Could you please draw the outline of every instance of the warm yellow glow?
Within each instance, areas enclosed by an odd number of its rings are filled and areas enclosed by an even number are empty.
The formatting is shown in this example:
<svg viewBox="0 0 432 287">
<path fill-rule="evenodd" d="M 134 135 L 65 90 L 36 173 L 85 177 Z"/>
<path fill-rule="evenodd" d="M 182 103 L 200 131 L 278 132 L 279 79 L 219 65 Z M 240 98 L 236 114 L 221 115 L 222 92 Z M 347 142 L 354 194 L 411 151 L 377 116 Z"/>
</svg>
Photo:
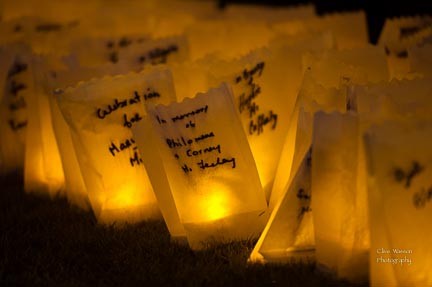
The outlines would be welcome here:
<svg viewBox="0 0 432 287">
<path fill-rule="evenodd" d="M 209 199 L 207 209 L 207 214 L 209 219 L 211 220 L 215 220 L 224 217 L 224 216 L 227 212 L 226 203 L 226 198 L 225 198 L 223 193 L 214 193 Z"/>
<path fill-rule="evenodd" d="M 125 185 L 122 189 L 115 193 L 115 196 L 111 198 L 106 203 L 104 206 L 104 209 L 121 209 L 133 206 L 140 202 L 139 198 L 136 197 L 136 189 L 129 185 Z"/>
<path fill-rule="evenodd" d="M 225 187 L 221 185 L 214 184 L 208 191 L 208 195 L 203 200 L 202 207 L 204 216 L 207 220 L 212 221 L 220 219 L 228 215 L 230 210 L 229 206 L 230 206 L 229 198 Z"/>
</svg>

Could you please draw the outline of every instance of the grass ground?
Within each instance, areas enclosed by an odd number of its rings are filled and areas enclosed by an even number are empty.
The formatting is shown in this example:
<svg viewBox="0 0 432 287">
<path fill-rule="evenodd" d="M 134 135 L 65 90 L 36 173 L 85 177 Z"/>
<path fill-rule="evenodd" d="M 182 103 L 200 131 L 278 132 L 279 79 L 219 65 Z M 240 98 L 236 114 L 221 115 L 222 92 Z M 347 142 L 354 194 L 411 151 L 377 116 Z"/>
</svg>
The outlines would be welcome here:
<svg viewBox="0 0 432 287">
<path fill-rule="evenodd" d="M 24 194 L 18 174 L 1 179 L 0 187 L 0 286 L 125 286 L 354 286 L 346 282 L 337 280 L 319 272 L 313 264 L 259 265 L 247 265 L 246 261 L 254 245 L 254 240 L 213 246 L 206 251 L 194 252 L 187 247 L 170 242 L 169 234 L 163 222 L 144 222 L 119 229 L 98 225 L 91 213 L 86 213 L 72 207 L 63 199 L 50 200 L 33 195 Z"/>
</svg>

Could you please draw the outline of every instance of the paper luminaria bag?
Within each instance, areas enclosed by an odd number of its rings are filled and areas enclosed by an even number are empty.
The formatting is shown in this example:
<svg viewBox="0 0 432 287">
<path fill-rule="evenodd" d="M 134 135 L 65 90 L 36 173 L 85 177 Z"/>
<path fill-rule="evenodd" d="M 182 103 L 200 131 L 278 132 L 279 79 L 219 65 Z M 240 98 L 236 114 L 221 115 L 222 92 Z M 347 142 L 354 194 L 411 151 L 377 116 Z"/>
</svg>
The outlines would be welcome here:
<svg viewBox="0 0 432 287">
<path fill-rule="evenodd" d="M 221 61 L 213 66 L 210 71 L 211 82 L 215 85 L 224 81 L 229 83 L 233 92 L 235 107 L 238 113 L 255 161 L 263 188 L 266 194 L 266 199 L 268 200 L 273 182 L 275 170 L 287 129 L 289 118 L 289 113 L 294 104 L 292 97 L 293 92 L 285 84 L 285 64 L 289 65 L 284 60 L 284 53 L 272 54 L 266 50 L 257 50 L 244 57 L 230 62 Z M 290 87 L 295 86 L 295 76 L 293 82 Z"/>
<path fill-rule="evenodd" d="M 294 137 L 295 145 L 302 145 L 297 151 L 301 160 L 293 175 L 280 192 L 276 200 L 273 193 L 269 205 L 273 210 L 269 221 L 251 255 L 249 260 L 258 262 L 275 261 L 289 261 L 293 259 L 306 260 L 311 260 L 315 258 L 315 247 L 314 228 L 312 219 L 313 211 L 310 205 L 312 196 L 311 191 L 311 147 L 312 137 L 313 115 L 318 109 L 325 110 L 345 110 L 345 95 L 336 89 L 327 89 L 315 83 L 311 82 L 306 78 L 303 83 L 303 87 L 298 97 L 303 101 L 297 115 L 295 129 L 297 134 L 292 134 L 293 130 L 289 131 L 287 137 Z"/>
<path fill-rule="evenodd" d="M 327 51 L 317 56 L 305 57 L 305 68 L 310 67 L 303 77 L 303 82 L 290 120 L 290 124 L 277 169 L 270 200 L 270 208 L 273 208 L 286 189 L 288 183 L 303 159 L 305 153 L 309 150 L 312 138 L 312 124 L 313 114 L 319 110 L 331 111 L 335 110 L 342 111 L 346 110 L 348 86 L 354 84 L 365 84 L 369 82 L 375 83 L 389 80 L 384 51 L 382 48 L 372 47 L 366 47 L 340 51 Z M 301 114 L 305 118 L 303 127 L 298 124 L 298 119 Z M 303 107 L 303 114 L 299 113 Z"/>
<path fill-rule="evenodd" d="M 47 193 L 52 197 L 58 194 L 64 187 L 64 174 L 57 143 L 51 121 L 51 110 L 56 108 L 56 103 L 50 103 L 51 92 L 47 87 L 43 76 L 47 67 L 58 77 L 68 74 L 64 69 L 78 70 L 76 79 L 89 79 L 89 69 L 85 70 L 73 63 L 73 58 L 66 60 L 68 66 L 52 55 L 44 57 L 33 55 L 31 64 L 33 68 L 32 79 L 34 83 L 34 91 L 28 95 L 28 108 L 27 141 L 33 143 L 25 146 L 24 186 L 26 191 L 37 191 L 41 193 Z M 153 61 L 166 61 L 170 53 L 178 53 L 179 48 L 183 57 L 187 52 L 182 45 L 180 49 L 177 39 L 167 39 L 156 41 L 149 39 L 145 39 L 145 46 L 135 38 L 123 37 L 117 41 L 111 40 L 104 41 L 97 39 L 101 47 L 96 49 L 88 45 L 83 45 L 88 55 L 90 50 L 96 50 L 100 63 L 109 61 L 108 52 L 115 52 L 116 58 L 117 70 L 129 71 L 123 67 L 128 66 L 133 71 L 146 64 L 142 57 L 146 57 L 149 64 Z M 86 199 L 80 195 L 83 185 L 78 181 L 73 182 L 68 178 L 69 187 L 66 193 L 69 200 L 83 208 L 87 208 Z M 67 160 L 63 164 L 67 168 L 73 164 L 73 151 L 70 147 L 68 151 L 63 153 Z M 93 68 L 94 75 L 107 73 L 112 74 L 114 69 L 105 65 L 106 70 Z M 66 170 L 67 176 L 79 173 L 79 169 L 75 168 Z M 68 127 L 63 127 L 56 133 L 64 134 L 68 132 Z M 63 120 L 57 117 L 54 126 L 60 125 Z M 140 44 L 138 49 L 130 50 L 132 44 Z M 79 51 L 73 47 L 74 57 Z M 113 43 L 111 47 L 106 47 L 106 42 Z M 56 78 L 56 83 L 63 81 Z M 175 47 L 169 50 L 165 47 Z M 74 73 L 69 70 L 69 76 Z M 160 48 L 151 48 L 151 45 Z M 120 46 L 122 51 L 117 51 Z M 90 52 L 90 56 L 96 57 Z M 90 61 L 84 61 L 87 65 Z"/>
<path fill-rule="evenodd" d="M 303 73 L 302 68 L 302 53 L 306 51 L 319 51 L 332 47 L 327 35 L 314 34 L 301 37 L 286 37 L 274 40 L 268 49 L 258 49 L 241 58 L 229 62 L 220 60 L 209 67 L 210 81 L 214 85 L 226 80 L 232 88 L 237 109 L 257 166 L 261 182 L 265 192 L 267 200 L 269 200 L 278 163 L 290 121 L 291 113 L 294 108 Z M 290 84 L 285 83 L 289 80 Z"/>
<path fill-rule="evenodd" d="M 312 34 L 308 35 L 275 38 L 267 49 L 257 49 L 243 57 L 230 61 L 216 60 L 210 61 L 208 72 L 210 85 L 216 85 L 224 81 L 230 84 L 233 92 L 236 108 L 238 112 L 258 169 L 261 183 L 266 194 L 266 199 L 269 200 L 277 165 L 286 135 L 292 111 L 294 107 L 303 72 L 302 67 L 302 53 L 306 51 L 321 51 L 332 46 L 331 36 L 322 34 Z M 286 85 L 288 79 L 290 84 Z"/>
<path fill-rule="evenodd" d="M 80 83 L 76 87 L 66 89 L 63 94 L 58 95 L 58 102 L 63 115 L 70 128 L 75 151 L 93 210 L 100 222 L 124 221 L 132 222 L 148 218 L 156 218 L 160 216 L 155 197 L 137 148 L 131 129 L 133 125 L 142 120 L 145 115 L 145 104 L 150 102 L 157 103 L 169 103 L 175 99 L 171 75 L 166 69 L 153 68 L 137 73 L 103 78 Z"/>
<path fill-rule="evenodd" d="M 55 69 L 55 67 L 45 67 L 45 83 L 46 87 L 45 94 L 41 97 L 48 97 L 50 112 L 46 113 L 41 116 L 43 118 L 51 117 L 52 122 L 48 123 L 44 121 L 46 125 L 41 127 L 49 131 L 50 127 L 55 137 L 55 141 L 50 141 L 52 145 L 43 144 L 46 150 L 58 149 L 61 158 L 62 168 L 64 175 L 66 196 L 69 202 L 87 211 L 90 207 L 88 195 L 77 159 L 75 148 L 72 141 L 70 129 L 65 120 L 60 110 L 54 91 L 58 90 L 62 90 L 79 82 L 85 80 L 89 80 L 95 77 L 101 77 L 104 75 L 124 74 L 130 71 L 129 65 L 115 65 L 109 63 L 98 67 L 86 68 L 73 65 L 67 69 Z"/>
<path fill-rule="evenodd" d="M 154 130 L 154 152 L 159 154 L 166 178 L 153 182 L 155 193 L 168 191 L 165 189 L 169 186 L 180 220 L 184 227 L 190 246 L 194 249 L 204 248 L 209 241 L 217 240 L 226 241 L 254 236 L 259 234 L 264 226 L 266 218 L 265 213 L 267 206 L 253 158 L 232 100 L 232 95 L 227 85 L 223 84 L 219 88 L 210 90 L 204 94 L 199 94 L 193 99 L 187 98 L 180 102 L 166 106 L 160 105 L 148 110 L 149 120 Z M 133 132 L 142 151 L 149 147 L 140 145 L 145 144 L 145 135 L 138 126 Z M 160 202 L 161 210 L 168 207 Z M 157 182 L 165 186 L 157 186 Z M 145 166 L 149 168 L 156 166 Z"/>
<path fill-rule="evenodd" d="M 262 263 L 269 262 L 283 262 L 295 260 L 303 261 L 313 260 L 315 251 L 315 243 L 311 209 L 311 150 L 305 156 L 286 192 L 279 201 L 275 207 L 266 226 L 259 239 L 250 256 L 249 261 Z"/>
<path fill-rule="evenodd" d="M 430 286 L 432 282 L 432 250 L 429 240 L 432 236 L 432 231 L 430 227 L 430 219 L 432 215 L 432 163 L 431 144 L 432 126 L 430 120 L 425 122 L 387 122 L 373 127 L 365 134 L 365 144 L 368 164 L 369 202 L 369 209 L 371 221 L 370 281 L 372 286 Z"/>
<path fill-rule="evenodd" d="M 312 145 L 312 209 L 315 232 L 316 255 L 318 263 L 333 271 L 340 277 L 349 279 L 356 282 L 366 282 L 368 277 L 369 234 L 367 195 L 364 160 L 360 137 L 360 128 L 358 116 L 352 112 L 344 113 L 331 113 L 317 112 L 314 119 L 314 129 Z"/>
<path fill-rule="evenodd" d="M 311 152 L 314 113 L 319 110 L 332 111 L 345 111 L 347 107 L 347 83 L 343 82 L 344 77 L 357 81 L 365 81 L 364 73 L 376 81 L 387 77 L 385 60 L 383 52 L 378 49 L 365 49 L 362 54 L 359 49 L 360 55 L 353 57 L 354 50 L 342 52 L 332 56 L 328 55 L 317 65 L 312 65 L 312 71 L 308 71 L 305 75 L 292 118 L 291 126 L 286 137 L 293 142 L 286 141 L 284 149 L 285 153 L 281 157 L 286 158 L 288 149 L 291 145 L 292 159 L 283 163 L 288 166 L 291 162 L 291 176 L 287 172 L 287 168 L 278 170 L 285 173 L 286 180 L 283 186 L 281 181 L 275 183 L 270 202 L 270 208 L 274 208 L 269 222 L 251 256 L 249 260 L 256 261 L 290 260 L 294 258 L 307 258 L 311 259 L 314 255 L 316 239 L 314 233 L 315 227 L 311 219 L 314 215 L 314 209 L 310 207 L 310 201 L 314 199 L 310 189 L 310 168 L 305 168 L 307 159 Z M 319 232 L 325 232 L 325 226 L 319 225 L 317 228 Z M 301 216 L 296 216 L 299 208 L 305 208 Z M 320 77 L 326 73 L 330 73 L 330 69 L 336 70 L 336 73 Z M 327 216 L 317 210 L 317 217 Z M 351 64 L 360 65 L 359 69 L 353 68 Z M 379 60 L 381 56 L 382 61 L 372 61 L 375 57 Z M 372 69 L 372 65 L 377 65 L 377 69 Z M 291 227 L 285 223 L 292 222 Z M 318 243 L 317 249 L 322 246 Z M 319 261 L 323 260 L 318 256 Z M 295 225 L 298 229 L 293 229 Z M 279 185 L 279 189 L 275 189 Z M 301 188 L 302 192 L 298 192 Z"/>
<path fill-rule="evenodd" d="M 165 61 L 171 63 L 187 57 L 188 51 L 181 38 L 177 37 L 155 40 L 148 38 L 124 37 L 113 37 L 107 38 L 106 42 L 99 38 L 94 40 L 88 49 L 101 55 L 96 56 L 87 52 L 87 56 L 83 58 L 79 50 L 73 50 L 70 56 L 63 58 L 64 66 L 52 66 L 45 64 L 45 94 L 41 96 L 49 98 L 51 112 L 40 114 L 40 120 L 52 117 L 52 126 L 45 121 L 42 121 L 42 129 L 48 132 L 53 128 L 56 139 L 56 147 L 47 145 L 47 141 L 43 142 L 45 150 L 52 150 L 57 147 L 60 151 L 64 173 L 66 195 L 69 201 L 83 209 L 89 209 L 87 193 L 78 164 L 70 135 L 69 129 L 59 109 L 58 104 L 52 95 L 52 91 L 56 89 L 63 89 L 76 83 L 105 75 L 125 74 L 131 71 L 139 71 L 145 66 L 151 65 Z M 109 54 L 115 52 L 116 61 L 111 61 Z M 90 65 L 91 67 L 84 66 L 80 64 Z M 97 62 L 101 65 L 94 66 Z M 145 40 L 145 44 L 140 42 Z"/>
<path fill-rule="evenodd" d="M 47 194 L 51 197 L 64 193 L 64 175 L 62 163 L 55 135 L 52 126 L 52 122 L 49 96 L 44 80 L 44 61 L 50 61 L 52 65 L 58 65 L 55 60 L 33 55 L 31 64 L 33 73 L 32 78 L 34 87 L 33 91 L 28 97 L 28 118 L 25 153 L 24 176 L 24 188 L 27 192 L 32 191 L 42 194 Z"/>
<path fill-rule="evenodd" d="M 351 98 L 355 104 L 358 115 L 352 113 L 346 114 L 317 114 L 314 127 L 312 192 L 314 200 L 312 206 L 316 228 L 315 233 L 317 256 L 318 261 L 335 271 L 339 276 L 358 281 L 366 280 L 368 267 L 367 256 L 370 244 L 368 217 L 366 165 L 362 137 L 363 132 L 373 123 L 381 123 L 387 119 L 430 118 L 431 105 L 430 96 L 430 81 L 426 79 L 409 80 L 385 82 L 352 87 L 351 91 L 355 96 Z M 372 218 L 369 222 L 376 220 Z"/>
<path fill-rule="evenodd" d="M 336 110 L 340 111 L 344 111 L 346 107 L 346 102 L 345 95 L 340 89 L 334 88 L 326 88 L 315 81 L 308 71 L 304 76 L 301 88 L 297 97 L 295 107 L 290 117 L 289 127 L 281 154 L 281 158 L 278 165 L 269 203 L 270 209 L 274 209 L 278 202 L 283 196 L 287 190 L 292 179 L 296 173 L 311 145 L 312 140 L 313 122 L 313 114 L 319 110 L 332 111 Z"/>
</svg>

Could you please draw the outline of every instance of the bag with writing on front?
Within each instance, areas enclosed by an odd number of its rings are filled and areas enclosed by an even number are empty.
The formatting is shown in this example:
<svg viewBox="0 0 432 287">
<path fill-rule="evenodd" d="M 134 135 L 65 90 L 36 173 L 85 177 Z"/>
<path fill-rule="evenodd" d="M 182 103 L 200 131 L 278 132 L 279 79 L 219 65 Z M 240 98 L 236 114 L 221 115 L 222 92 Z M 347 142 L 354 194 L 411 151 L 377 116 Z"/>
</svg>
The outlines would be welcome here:
<svg viewBox="0 0 432 287">
<path fill-rule="evenodd" d="M 302 108 L 303 116 L 312 119 L 315 112 L 319 110 L 332 111 L 343 111 L 350 108 L 347 93 L 351 84 L 361 84 L 374 83 L 388 80 L 388 74 L 384 51 L 380 48 L 372 47 L 366 47 L 340 51 L 327 51 L 319 55 L 305 56 L 304 66 L 306 70 L 303 80 L 291 117 L 288 130 L 288 134 L 285 141 L 276 173 L 270 200 L 270 207 L 274 206 L 282 194 L 291 177 L 293 177 L 305 154 L 309 150 L 312 138 L 312 120 L 307 121 L 308 126 L 298 126 L 298 119 Z"/>
<path fill-rule="evenodd" d="M 314 222 L 317 227 L 315 233 L 317 248 L 317 257 L 320 263 L 331 269 L 338 275 L 358 282 L 367 280 L 369 266 L 368 259 L 368 253 L 369 249 L 373 251 L 375 247 L 370 247 L 370 233 L 368 221 L 367 182 L 365 155 L 362 138 L 363 132 L 369 128 L 371 124 L 380 123 L 389 119 L 430 118 L 431 102 L 429 97 L 431 88 L 427 79 L 410 80 L 385 82 L 352 87 L 349 92 L 355 95 L 351 98 L 358 115 L 351 113 L 343 114 L 335 113 L 331 114 L 317 113 L 315 119 L 312 161 L 313 171 L 312 176 L 313 212 L 317 214 L 314 218 Z M 329 207 L 334 212 L 328 212 Z"/>
<path fill-rule="evenodd" d="M 265 213 L 267 206 L 253 158 L 236 111 L 229 88 L 226 84 L 199 95 L 192 99 L 186 98 L 182 102 L 156 106 L 148 111 L 148 118 L 154 132 L 153 140 L 154 154 L 159 154 L 159 163 L 145 166 L 150 169 L 158 168 L 164 171 L 154 183 L 155 193 L 171 191 L 172 199 L 177 210 L 179 218 L 184 227 L 189 244 L 194 249 L 201 249 L 213 241 L 229 241 L 248 238 L 256 236 L 261 232 L 266 220 Z M 140 149 L 144 151 L 146 133 L 138 127 L 133 133 L 140 143 Z M 161 209 L 169 208 L 168 204 L 161 202 Z"/>
<path fill-rule="evenodd" d="M 272 262 L 276 262 L 309 261 L 314 260 L 315 250 L 314 228 L 313 227 L 311 203 L 311 150 L 304 157 L 302 162 L 291 182 L 289 182 L 285 193 L 279 200 L 273 210 L 264 230 L 261 235 L 250 256 L 248 261 L 261 263 Z"/>
<path fill-rule="evenodd" d="M 93 39 L 88 43 L 84 43 L 82 39 L 75 41 L 71 48 L 72 54 L 63 59 L 65 67 L 54 67 L 46 64 L 39 73 L 45 72 L 46 87 L 40 94 L 40 102 L 46 104 L 45 98 L 49 99 L 49 110 L 39 114 L 40 130 L 45 131 L 47 140 L 42 141 L 42 148 L 54 156 L 55 150 L 59 149 L 63 167 L 67 197 L 70 202 L 84 209 L 89 209 L 87 193 L 77 161 L 68 126 L 64 120 L 53 95 L 54 89 L 62 89 L 74 85 L 80 81 L 87 80 L 105 75 L 124 74 L 133 71 L 140 71 L 143 66 L 154 65 L 167 62 L 172 63 L 187 56 L 187 50 L 180 38 L 174 38 L 155 40 L 143 37 L 112 37 L 104 39 Z M 44 119 L 52 117 L 52 125 Z M 46 163 L 50 164 L 55 163 L 47 158 Z M 46 105 L 40 105 L 39 110 L 46 107 Z M 55 134 L 55 140 L 50 135 Z M 36 133 L 36 137 L 41 135 Z M 52 168 L 53 171 L 58 169 Z"/>
<path fill-rule="evenodd" d="M 145 116 L 145 105 L 149 103 L 169 103 L 175 99 L 171 75 L 166 69 L 153 68 L 137 73 L 91 80 L 87 82 L 82 82 L 72 88 L 68 88 L 57 98 L 60 109 L 71 130 L 71 135 L 80 169 L 88 194 L 92 208 L 100 222 L 108 222 L 123 221 L 132 222 L 148 218 L 160 217 L 155 197 L 136 144 L 132 134 L 131 128 Z"/>
<path fill-rule="evenodd" d="M 95 77 L 100 77 L 107 75 L 125 74 L 131 71 L 131 66 L 124 62 L 114 64 L 110 63 L 94 67 L 81 67 L 72 58 L 65 60 L 65 67 L 53 66 L 43 61 L 39 63 L 39 77 L 42 78 L 39 89 L 39 102 L 42 104 L 38 106 L 34 116 L 39 117 L 40 124 L 39 129 L 32 135 L 35 137 L 41 137 L 43 132 L 45 140 L 41 141 L 39 146 L 32 147 L 33 151 L 38 152 L 42 149 L 45 153 L 50 153 L 52 160 L 48 157 L 45 161 L 48 165 L 52 165 L 50 169 L 45 169 L 46 172 L 56 173 L 59 175 L 59 170 L 63 170 L 64 180 L 64 188 L 68 201 L 77 206 L 85 210 L 90 209 L 88 194 L 81 173 L 77 159 L 75 149 L 72 142 L 70 129 L 65 120 L 60 110 L 57 102 L 55 98 L 55 91 L 64 89 L 74 85 L 81 81 L 89 80 Z M 60 159 L 61 168 L 58 165 L 58 160 L 56 160 L 56 150 Z M 47 185 L 53 185 L 56 183 L 48 180 Z M 43 179 L 45 177 L 41 176 L 35 180 Z"/>
<path fill-rule="evenodd" d="M 291 115 L 294 108 L 298 91 L 300 87 L 303 74 L 302 67 L 302 53 L 306 51 L 321 51 L 333 46 L 328 35 L 317 34 L 298 37 L 275 38 L 268 49 L 258 49 L 241 58 L 229 62 L 225 61 L 215 61 L 209 65 L 209 81 L 214 85 L 224 81 L 230 84 L 239 115 L 256 163 L 262 184 L 267 200 L 269 200 L 279 158 L 288 129 Z M 287 80 L 290 84 L 286 85 Z"/>
<path fill-rule="evenodd" d="M 370 278 L 371 286 L 430 286 L 432 282 L 432 275 L 430 271 L 432 267 L 432 250 L 429 239 L 432 238 L 432 232 L 430 219 L 432 215 L 432 155 L 430 147 L 432 143 L 432 122 L 428 121 L 409 121 L 387 122 L 376 125 L 369 129 L 364 138 L 368 170 L 368 195 L 371 236 L 370 263 Z"/>
</svg>

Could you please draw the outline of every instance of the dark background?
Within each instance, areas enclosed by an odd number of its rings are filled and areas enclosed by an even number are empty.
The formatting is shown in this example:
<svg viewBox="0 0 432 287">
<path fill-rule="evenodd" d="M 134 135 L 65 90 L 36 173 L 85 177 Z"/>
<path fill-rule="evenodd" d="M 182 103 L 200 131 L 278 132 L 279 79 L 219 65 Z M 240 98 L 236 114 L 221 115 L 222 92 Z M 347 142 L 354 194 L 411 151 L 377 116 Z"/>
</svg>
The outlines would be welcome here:
<svg viewBox="0 0 432 287">
<path fill-rule="evenodd" d="M 383 25 L 386 18 L 391 17 L 397 17 L 405 15 L 432 15 L 432 0 L 400 0 L 396 1 L 382 0 L 333 0 L 335 1 L 323 0 L 306 1 L 296 0 L 271 0 L 267 1 L 263 0 L 254 0 L 250 1 L 242 0 L 220 0 L 219 2 L 222 7 L 231 3 L 240 4 L 254 4 L 276 6 L 285 6 L 310 3 L 314 4 L 318 14 L 322 14 L 330 12 L 345 11 L 349 11 L 362 9 L 366 12 L 368 21 L 370 41 L 375 44 L 378 38 Z"/>
</svg>

